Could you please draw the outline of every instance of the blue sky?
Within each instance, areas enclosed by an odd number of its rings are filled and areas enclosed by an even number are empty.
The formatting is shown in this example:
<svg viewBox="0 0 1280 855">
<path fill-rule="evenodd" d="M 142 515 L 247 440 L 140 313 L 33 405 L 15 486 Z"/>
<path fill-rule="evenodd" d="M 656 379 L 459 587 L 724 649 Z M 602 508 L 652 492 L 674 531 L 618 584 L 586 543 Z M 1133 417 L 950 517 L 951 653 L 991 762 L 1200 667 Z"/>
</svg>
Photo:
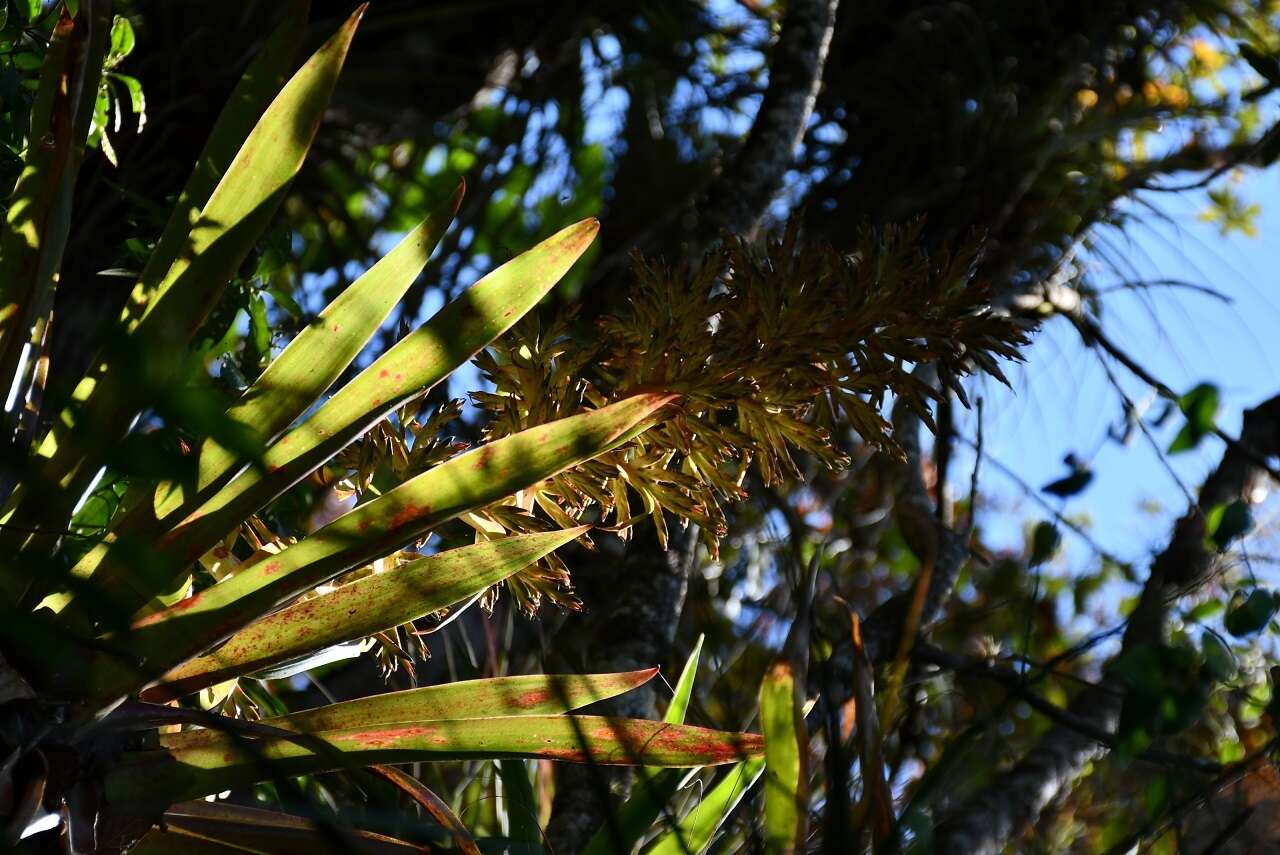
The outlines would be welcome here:
<svg viewBox="0 0 1280 855">
<path fill-rule="evenodd" d="M 1133 217 L 1125 230 L 1104 233 L 1112 258 L 1120 258 L 1129 278 L 1182 280 L 1213 288 L 1230 299 L 1227 303 L 1188 289 L 1160 288 L 1146 292 L 1119 290 L 1105 296 L 1104 324 L 1111 337 L 1170 387 L 1182 392 L 1203 381 L 1215 382 L 1222 390 L 1221 427 L 1236 433 L 1242 411 L 1280 392 L 1280 300 L 1276 280 L 1280 254 L 1280 169 L 1247 175 L 1234 189 L 1262 207 L 1257 236 L 1221 235 L 1216 225 L 1199 219 L 1208 204 L 1204 193 L 1154 194 L 1128 208 Z M 1065 321 L 1047 322 L 1026 353 L 1026 364 L 1009 371 L 1014 390 L 989 382 L 978 384 L 986 402 L 984 428 L 986 453 L 1036 488 L 1065 474 L 1062 457 L 1069 452 L 1092 458 L 1095 477 L 1089 489 L 1060 508 L 1069 516 L 1085 518 L 1095 540 L 1111 553 L 1139 564 L 1166 540 L 1171 523 L 1186 507 L 1186 491 L 1193 491 L 1220 458 L 1222 443 L 1209 438 L 1195 451 L 1170 458 L 1174 478 L 1141 434 L 1126 448 L 1104 441 L 1109 427 L 1121 420 L 1121 403 L 1098 360 Z M 980 488 L 992 505 L 980 516 L 991 544 L 1013 546 L 1021 543 L 1026 528 L 1047 514 L 993 464 L 985 468 Z M 627 96 L 608 84 L 608 65 L 618 60 L 615 41 L 597 38 L 597 54 L 583 48 L 588 84 L 584 97 L 589 139 L 602 142 L 617 134 Z M 1160 409 L 1149 388 L 1118 365 L 1112 369 L 1133 401 Z M 1096 560 L 1089 548 L 1068 535 L 1065 560 L 1080 570 Z M 960 449 L 951 474 L 956 490 L 966 490 L 973 456 Z M 729 24 L 747 20 L 737 4 L 716 0 L 711 8 Z M 1106 287 L 1120 281 L 1100 260 L 1094 260 L 1093 280 Z M 1154 435 L 1165 448 L 1182 423 L 1177 416 Z M 744 132 L 750 121 L 750 108 L 724 119 Z M 476 388 L 480 380 L 473 370 L 464 370 L 459 390 Z M 962 433 L 974 436 L 974 413 L 961 416 Z M 423 316 L 439 308 L 440 294 L 430 294 Z M 741 51 L 742 64 L 760 61 L 755 51 Z M 1175 131 L 1165 141 L 1175 144 Z"/>
<path fill-rule="evenodd" d="M 1236 189 L 1262 205 L 1257 236 L 1221 235 L 1215 225 L 1198 219 L 1208 205 L 1203 193 L 1149 196 L 1156 213 L 1131 205 L 1136 220 L 1111 242 L 1143 279 L 1175 278 L 1211 287 L 1230 299 L 1229 304 L 1191 290 L 1163 288 L 1146 292 L 1118 291 L 1106 295 L 1104 323 L 1112 338 L 1164 382 L 1180 393 L 1205 380 L 1218 384 L 1222 392 L 1221 427 L 1236 434 L 1243 410 L 1280 392 L 1280 292 L 1277 281 L 1280 260 L 1280 169 L 1247 175 Z M 1097 449 L 1094 480 L 1087 491 L 1064 506 L 1067 515 L 1085 515 L 1097 542 L 1120 557 L 1140 562 L 1166 541 L 1172 520 L 1187 507 L 1180 482 L 1193 491 L 1221 456 L 1222 443 L 1209 438 L 1197 450 L 1168 458 L 1176 481 L 1141 434 L 1127 447 L 1104 441 L 1108 427 L 1121 419 L 1121 404 L 1096 357 L 1082 346 L 1069 324 L 1060 320 L 1047 323 L 1027 353 L 1027 363 L 1013 373 L 1014 391 L 986 383 L 985 451 L 1038 487 L 1066 473 L 1061 459 L 1068 451 L 1087 456 Z M 988 466 L 981 484 L 999 503 L 982 517 L 993 540 L 1004 545 L 1020 540 L 1025 522 L 1046 516 L 1007 478 Z M 1113 371 L 1135 403 L 1151 399 L 1150 389 L 1116 365 Z M 1092 560 L 1090 549 L 1077 542 L 1065 556 L 1075 567 Z M 1165 448 L 1181 425 L 1179 416 L 1153 435 Z M 963 455 L 953 476 L 965 484 L 972 455 Z M 1100 263 L 1095 271 L 1101 283 L 1117 281 Z M 1262 526 L 1276 516 L 1265 504 L 1257 516 Z M 966 431 L 972 436 L 974 417 L 966 416 Z"/>
</svg>

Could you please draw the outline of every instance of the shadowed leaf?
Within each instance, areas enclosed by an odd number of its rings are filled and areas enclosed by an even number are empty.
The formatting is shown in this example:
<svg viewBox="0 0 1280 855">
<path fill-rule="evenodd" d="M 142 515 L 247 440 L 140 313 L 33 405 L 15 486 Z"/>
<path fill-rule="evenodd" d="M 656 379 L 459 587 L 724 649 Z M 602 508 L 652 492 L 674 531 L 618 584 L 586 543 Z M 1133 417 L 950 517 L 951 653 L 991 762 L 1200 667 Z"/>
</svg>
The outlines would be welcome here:
<svg viewBox="0 0 1280 855">
<path fill-rule="evenodd" d="M 148 799 L 191 799 L 278 776 L 294 776 L 334 769 L 422 761 L 516 757 L 544 758 L 585 763 L 687 767 L 724 764 L 759 755 L 764 747 L 760 736 L 747 733 L 731 733 L 653 721 L 612 719 L 592 716 L 528 716 L 429 721 L 413 721 L 319 732 L 312 735 L 321 745 L 310 746 L 286 739 L 251 741 L 226 737 L 193 747 L 139 752 L 109 772 L 105 783 L 107 798 L 114 804 L 144 809 Z"/>
<path fill-rule="evenodd" d="M 266 616 L 240 631 L 213 653 L 191 661 L 167 675 L 163 681 L 145 693 L 146 699 L 159 702 L 177 698 L 236 676 L 252 673 L 331 645 L 366 637 L 436 612 L 494 585 L 586 532 L 588 526 L 568 530 L 517 536 L 474 544 L 427 557 L 345 584 L 326 594 L 303 601 Z"/>
</svg>

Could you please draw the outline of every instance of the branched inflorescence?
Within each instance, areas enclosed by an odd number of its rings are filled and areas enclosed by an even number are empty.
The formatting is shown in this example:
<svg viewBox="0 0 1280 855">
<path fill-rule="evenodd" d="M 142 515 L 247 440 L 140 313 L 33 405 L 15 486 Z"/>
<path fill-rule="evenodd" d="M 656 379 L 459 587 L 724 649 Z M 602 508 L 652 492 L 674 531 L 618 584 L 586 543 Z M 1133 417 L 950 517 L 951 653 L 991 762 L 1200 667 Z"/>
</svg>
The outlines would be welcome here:
<svg viewBox="0 0 1280 855">
<path fill-rule="evenodd" d="M 835 469 L 848 462 L 833 436 L 846 428 L 882 450 L 898 452 L 882 412 L 890 396 L 904 401 L 931 425 L 930 404 L 939 391 L 911 374 L 915 366 L 930 362 L 961 397 L 959 378 L 977 369 L 1003 380 L 997 358 L 1017 359 L 1026 329 L 988 308 L 984 288 L 973 280 L 975 250 L 925 252 L 918 246 L 919 226 L 861 233 L 852 254 L 804 243 L 793 226 L 761 249 L 732 238 L 697 265 L 670 266 L 637 257 L 635 288 L 625 308 L 600 320 L 600 332 L 587 343 L 573 336 L 568 318 L 545 324 L 534 317 L 523 322 L 476 360 L 494 389 L 471 397 L 489 415 L 485 437 L 492 439 L 604 404 L 645 388 L 681 393 L 675 413 L 599 456 L 467 518 L 484 537 L 545 527 L 541 519 L 566 527 L 587 519 L 627 537 L 631 526 L 648 515 L 665 544 L 668 514 L 699 527 L 702 541 L 714 556 L 727 527 L 722 503 L 743 498 L 743 478 L 753 462 L 766 485 L 801 477 L 792 453 L 800 451 Z M 544 597 L 571 606 L 567 569 L 554 557 L 507 583 L 521 606 L 533 611 Z"/>
</svg>

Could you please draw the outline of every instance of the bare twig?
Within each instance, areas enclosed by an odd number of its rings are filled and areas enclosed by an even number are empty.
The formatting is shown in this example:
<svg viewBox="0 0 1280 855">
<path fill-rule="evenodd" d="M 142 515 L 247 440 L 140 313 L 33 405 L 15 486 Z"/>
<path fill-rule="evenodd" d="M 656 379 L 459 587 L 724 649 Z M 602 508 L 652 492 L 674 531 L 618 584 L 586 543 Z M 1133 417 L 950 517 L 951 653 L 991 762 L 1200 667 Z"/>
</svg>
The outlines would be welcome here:
<svg viewBox="0 0 1280 855">
<path fill-rule="evenodd" d="M 1253 461 L 1280 452 L 1280 395 L 1245 413 L 1243 430 L 1239 442 L 1229 446 L 1220 463 L 1201 488 L 1198 500 L 1178 522 L 1168 545 L 1152 564 L 1151 571 L 1123 634 L 1122 651 L 1163 640 L 1169 602 L 1206 584 L 1213 576 L 1217 558 L 1205 545 L 1204 515 L 1212 508 L 1233 500 L 1253 501 L 1256 484 L 1267 472 Z M 936 835 L 937 852 L 976 855 L 999 852 L 1018 831 L 1034 820 L 1062 792 L 1068 789 L 1088 764 L 1106 755 L 1108 748 L 1076 729 L 1055 725 L 1015 766 L 973 797 L 957 805 Z M 1098 690 L 1084 690 L 1073 700 L 1069 711 L 1103 732 L 1112 732 L 1118 722 L 1124 684 L 1114 675 L 1107 675 Z"/>
</svg>

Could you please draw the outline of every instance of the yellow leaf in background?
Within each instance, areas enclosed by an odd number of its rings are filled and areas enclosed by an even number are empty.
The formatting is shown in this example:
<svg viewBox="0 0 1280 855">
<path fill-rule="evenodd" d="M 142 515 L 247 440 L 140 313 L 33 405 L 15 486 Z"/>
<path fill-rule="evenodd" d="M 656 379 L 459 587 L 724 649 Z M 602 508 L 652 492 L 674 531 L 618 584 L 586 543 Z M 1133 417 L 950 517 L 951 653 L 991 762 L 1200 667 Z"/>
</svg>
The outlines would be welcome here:
<svg viewBox="0 0 1280 855">
<path fill-rule="evenodd" d="M 1220 70 L 1226 63 L 1226 59 L 1217 48 L 1204 39 L 1194 39 L 1191 44 L 1191 48 L 1194 59 L 1208 71 L 1213 72 Z"/>
</svg>

